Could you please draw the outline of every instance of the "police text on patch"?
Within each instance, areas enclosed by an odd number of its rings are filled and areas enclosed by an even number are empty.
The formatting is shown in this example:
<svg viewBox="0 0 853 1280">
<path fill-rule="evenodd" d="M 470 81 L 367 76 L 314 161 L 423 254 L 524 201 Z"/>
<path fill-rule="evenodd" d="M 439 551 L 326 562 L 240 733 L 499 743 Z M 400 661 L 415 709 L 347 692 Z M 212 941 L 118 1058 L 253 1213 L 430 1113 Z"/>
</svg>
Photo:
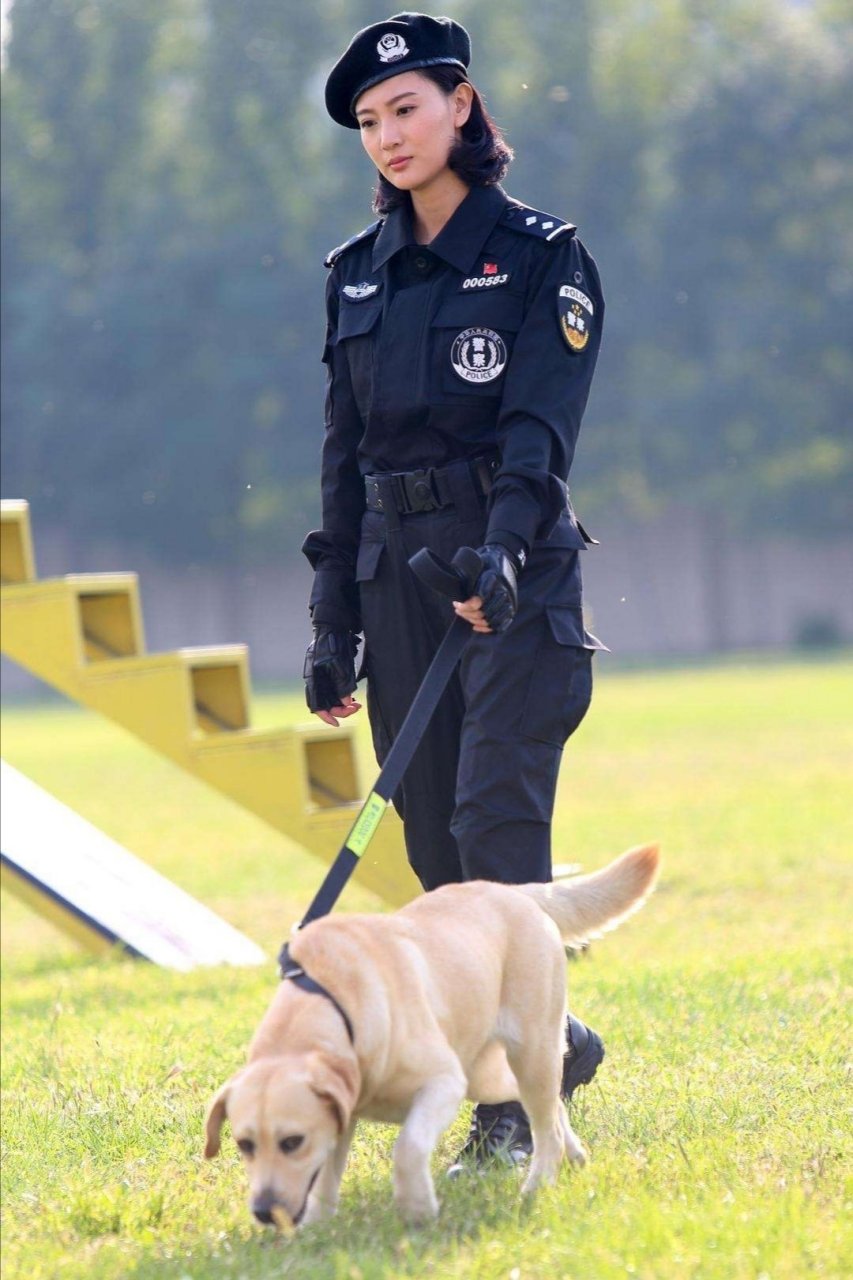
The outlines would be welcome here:
<svg viewBox="0 0 853 1280">
<path fill-rule="evenodd" d="M 562 285 L 559 291 L 559 296 L 570 298 L 579 303 L 588 311 L 590 315 L 594 315 L 594 308 L 592 302 L 586 294 L 574 287 L 569 285 Z"/>
</svg>

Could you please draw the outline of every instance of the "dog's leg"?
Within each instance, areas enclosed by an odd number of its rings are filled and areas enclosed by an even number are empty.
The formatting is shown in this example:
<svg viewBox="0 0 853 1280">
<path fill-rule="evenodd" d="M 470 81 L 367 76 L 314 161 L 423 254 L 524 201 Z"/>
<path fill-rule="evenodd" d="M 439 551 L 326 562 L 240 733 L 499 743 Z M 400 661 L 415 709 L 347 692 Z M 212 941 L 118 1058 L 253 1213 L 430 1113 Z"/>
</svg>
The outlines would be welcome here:
<svg viewBox="0 0 853 1280">
<path fill-rule="evenodd" d="M 430 1158 L 439 1138 L 455 1117 L 466 1093 L 466 1082 L 459 1064 L 454 1069 L 433 1077 L 417 1092 L 394 1148 L 394 1198 L 399 1211 L 408 1223 L 417 1224 L 434 1219 L 440 1211 L 430 1170 Z"/>
<path fill-rule="evenodd" d="M 493 1041 L 488 1044 L 475 1061 L 469 1071 L 467 1098 L 476 1103 L 497 1103 L 509 1100 L 517 1100 L 519 1096 L 517 1081 L 508 1065 L 504 1043 Z"/>
<path fill-rule="evenodd" d="M 572 1128 L 569 1119 L 566 1107 L 561 1104 L 558 1109 L 561 1126 L 566 1158 L 572 1163 L 582 1167 L 586 1161 L 586 1152 L 580 1140 Z"/>
<path fill-rule="evenodd" d="M 354 1119 L 341 1135 L 336 1146 L 330 1154 L 322 1168 L 311 1194 L 300 1225 L 311 1225 L 331 1218 L 337 1210 L 340 1186 L 356 1124 Z"/>
<path fill-rule="evenodd" d="M 530 1029 L 523 1045 L 508 1047 L 508 1060 L 518 1080 L 522 1103 L 530 1120 L 534 1150 L 530 1168 L 523 1187 L 524 1193 L 532 1193 L 543 1183 L 554 1183 L 564 1156 L 576 1163 L 583 1163 L 585 1158 L 583 1148 L 571 1129 L 559 1096 L 562 1068 L 564 1014 L 560 1012 L 557 1019 L 548 1018 L 547 1034 L 536 1036 L 535 1027 Z"/>
</svg>

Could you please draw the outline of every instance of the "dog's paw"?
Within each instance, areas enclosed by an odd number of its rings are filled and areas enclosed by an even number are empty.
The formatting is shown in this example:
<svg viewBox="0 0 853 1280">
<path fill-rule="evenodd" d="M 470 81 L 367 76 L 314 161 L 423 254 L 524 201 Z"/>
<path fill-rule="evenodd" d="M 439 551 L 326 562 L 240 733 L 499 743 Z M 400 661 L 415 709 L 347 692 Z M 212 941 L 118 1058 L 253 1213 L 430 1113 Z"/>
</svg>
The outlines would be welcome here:
<svg viewBox="0 0 853 1280">
<path fill-rule="evenodd" d="M 572 1128 L 565 1110 L 561 1108 L 559 1115 L 562 1132 L 564 1154 L 567 1161 L 575 1167 L 580 1168 L 587 1162 L 587 1153 L 580 1140 Z"/>
<path fill-rule="evenodd" d="M 299 1224 L 300 1228 L 325 1222 L 333 1218 L 337 1210 L 337 1204 L 312 1195 Z"/>
<path fill-rule="evenodd" d="M 588 1157 L 586 1150 L 576 1138 L 572 1144 L 567 1142 L 565 1152 L 566 1158 L 571 1165 L 576 1168 L 581 1168 L 587 1163 Z"/>
<path fill-rule="evenodd" d="M 438 1217 L 440 1209 L 439 1203 L 434 1191 L 430 1188 L 430 1195 L 425 1194 L 418 1196 L 396 1197 L 396 1204 L 398 1212 L 408 1225 L 414 1227 L 426 1225 L 434 1221 Z"/>
</svg>

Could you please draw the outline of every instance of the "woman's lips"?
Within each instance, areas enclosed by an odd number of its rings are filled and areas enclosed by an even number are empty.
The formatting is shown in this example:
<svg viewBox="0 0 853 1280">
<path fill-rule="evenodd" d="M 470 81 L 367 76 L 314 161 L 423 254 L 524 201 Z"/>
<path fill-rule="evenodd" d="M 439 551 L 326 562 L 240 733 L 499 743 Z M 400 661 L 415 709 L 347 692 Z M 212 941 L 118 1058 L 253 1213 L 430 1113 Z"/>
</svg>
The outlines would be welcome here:
<svg viewBox="0 0 853 1280">
<path fill-rule="evenodd" d="M 389 168 L 396 170 L 400 169 L 410 162 L 411 157 L 399 157 L 389 162 Z"/>
</svg>

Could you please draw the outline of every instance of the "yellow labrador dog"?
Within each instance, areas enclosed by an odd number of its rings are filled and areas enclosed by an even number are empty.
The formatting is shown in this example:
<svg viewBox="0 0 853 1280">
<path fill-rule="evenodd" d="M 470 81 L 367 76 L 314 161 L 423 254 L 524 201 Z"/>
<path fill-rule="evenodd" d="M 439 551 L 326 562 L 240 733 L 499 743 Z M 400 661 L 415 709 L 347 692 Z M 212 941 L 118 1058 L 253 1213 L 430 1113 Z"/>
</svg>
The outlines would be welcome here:
<svg viewBox="0 0 853 1280">
<path fill-rule="evenodd" d="M 248 1171 L 251 1209 L 261 1222 L 312 1223 L 332 1215 L 357 1118 L 402 1124 L 394 1149 L 394 1197 L 400 1213 L 413 1224 L 434 1218 L 439 1210 L 430 1170 L 430 1154 L 465 1098 L 483 1103 L 520 1099 L 530 1118 L 535 1149 L 523 1191 L 554 1180 L 563 1159 L 582 1165 L 586 1156 L 559 1098 L 566 1012 L 565 943 L 578 944 L 615 925 L 640 906 L 654 885 L 659 862 L 656 846 L 634 848 L 599 872 L 548 885 L 506 886 L 485 881 L 450 885 L 421 896 L 393 915 L 325 916 L 294 934 L 290 962 L 322 988 L 320 993 L 283 980 L 251 1043 L 248 1063 L 214 1097 L 207 1112 L 205 1157 L 218 1154 L 222 1124 L 227 1117 Z"/>
</svg>

